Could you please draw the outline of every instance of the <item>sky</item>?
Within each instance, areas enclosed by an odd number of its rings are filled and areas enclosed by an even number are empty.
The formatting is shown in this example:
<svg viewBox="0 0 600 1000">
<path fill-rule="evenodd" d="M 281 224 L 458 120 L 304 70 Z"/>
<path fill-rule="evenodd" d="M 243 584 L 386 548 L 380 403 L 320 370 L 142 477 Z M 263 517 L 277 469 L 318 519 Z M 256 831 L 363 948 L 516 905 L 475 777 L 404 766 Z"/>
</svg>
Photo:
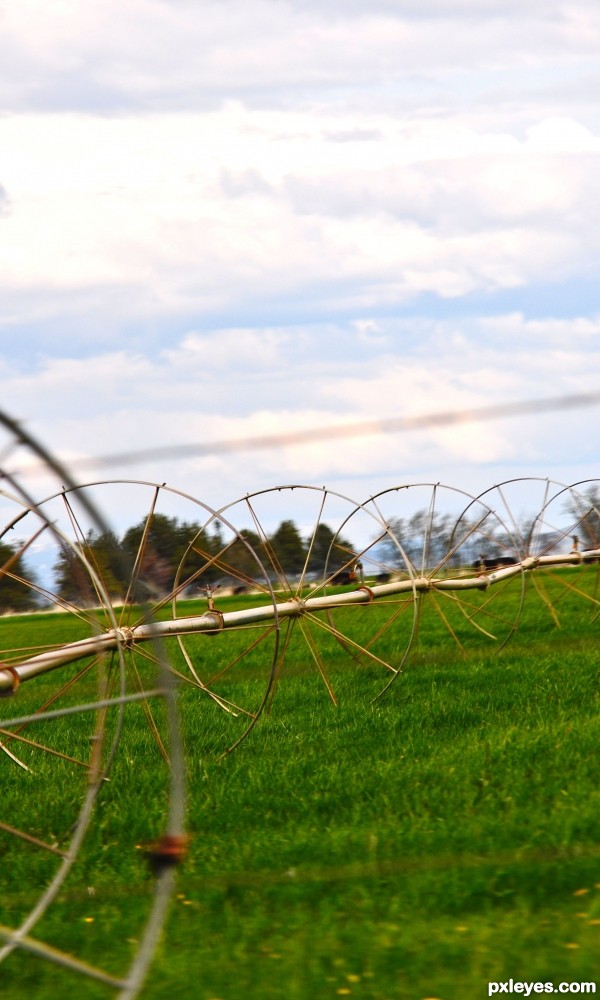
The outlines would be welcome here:
<svg viewBox="0 0 600 1000">
<path fill-rule="evenodd" d="M 0 0 L 0 406 L 65 462 L 77 480 L 124 478 L 166 482 L 216 508 L 254 491 L 291 483 L 325 486 L 358 501 L 397 485 L 437 481 L 476 494 L 508 479 L 539 476 L 567 484 L 599 478 L 597 406 L 390 433 L 226 453 L 217 442 L 320 428 L 598 392 L 600 365 L 600 7 L 596 0 L 370 0 L 52 0 Z M 183 445 L 202 446 L 204 454 L 181 454 Z M 105 458 L 128 453 L 127 463 Z"/>
</svg>

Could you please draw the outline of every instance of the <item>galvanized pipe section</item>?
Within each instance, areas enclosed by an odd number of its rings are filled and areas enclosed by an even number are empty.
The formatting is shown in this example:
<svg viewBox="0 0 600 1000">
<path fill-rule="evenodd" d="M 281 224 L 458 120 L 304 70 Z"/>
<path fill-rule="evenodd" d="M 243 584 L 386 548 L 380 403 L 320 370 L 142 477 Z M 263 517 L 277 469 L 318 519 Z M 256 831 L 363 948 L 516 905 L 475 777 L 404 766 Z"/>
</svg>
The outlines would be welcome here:
<svg viewBox="0 0 600 1000">
<path fill-rule="evenodd" d="M 64 665 L 107 652 L 117 648 L 118 642 L 115 637 L 115 630 L 111 630 L 101 635 L 93 636 L 67 644 L 61 647 L 38 654 L 13 666 L 0 663 L 0 690 L 5 690 L 15 686 L 15 680 L 22 681 L 34 676 L 48 672 Z"/>
<path fill-rule="evenodd" d="M 450 578 L 420 577 L 360 588 L 346 592 L 315 597 L 299 598 L 236 611 L 224 612 L 212 609 L 199 616 L 184 617 L 127 628 L 112 629 L 101 635 L 89 637 L 31 657 L 15 665 L 0 665 L 0 691 L 14 689 L 17 683 L 85 658 L 114 651 L 121 645 L 130 648 L 153 639 L 190 634 L 214 634 L 223 631 L 248 627 L 289 617 L 297 617 L 307 613 L 334 609 L 357 604 L 368 604 L 386 597 L 440 591 L 485 590 L 500 582 L 544 566 L 574 566 L 600 559 L 600 548 L 582 552 L 526 558 L 514 564 L 474 576 Z"/>
</svg>

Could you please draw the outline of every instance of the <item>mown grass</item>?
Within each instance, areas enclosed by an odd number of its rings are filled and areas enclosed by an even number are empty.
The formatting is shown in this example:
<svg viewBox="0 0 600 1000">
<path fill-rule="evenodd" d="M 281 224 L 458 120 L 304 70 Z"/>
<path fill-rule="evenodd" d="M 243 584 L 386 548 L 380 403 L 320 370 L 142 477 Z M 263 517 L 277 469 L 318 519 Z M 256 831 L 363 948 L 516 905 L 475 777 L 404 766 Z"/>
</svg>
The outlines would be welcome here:
<svg viewBox="0 0 600 1000">
<path fill-rule="evenodd" d="M 233 755 L 221 757 L 228 717 L 186 686 L 180 692 L 187 765 L 191 841 L 169 920 L 143 993 L 144 998 L 274 998 L 389 998 L 463 1000 L 487 996 L 487 981 L 600 981 L 600 809 L 598 627 L 575 593 L 565 594 L 557 578 L 564 620 L 558 630 L 541 599 L 528 592 L 519 632 L 499 656 L 477 641 L 460 656 L 438 616 L 427 617 L 416 654 L 382 700 L 370 700 L 383 683 L 380 671 L 350 662 L 342 649 L 327 648 L 327 668 L 340 704 L 333 706 L 309 657 L 296 645 L 270 712 Z M 58 899 L 38 928 L 39 936 L 118 973 L 126 968 L 144 924 L 153 885 L 140 846 L 162 831 L 168 774 L 137 705 L 128 712 L 125 732 L 81 857 Z M 29 776 L 2 761 L 5 816 L 39 812 L 39 824 L 76 806 L 81 787 L 68 779 L 69 766 L 43 763 Z M 22 954 L 14 954 L 1 966 L 2 998 L 108 997 L 111 991 Z M 2 922 L 14 924 L 38 896 L 50 865 L 34 851 L 17 850 L 2 838 L 11 865 L 3 864 Z M 265 681 L 257 675 L 233 684 L 238 700 Z M 221 638 L 203 639 L 209 657 L 218 658 Z M 78 739 L 76 722 L 61 739 Z"/>
</svg>

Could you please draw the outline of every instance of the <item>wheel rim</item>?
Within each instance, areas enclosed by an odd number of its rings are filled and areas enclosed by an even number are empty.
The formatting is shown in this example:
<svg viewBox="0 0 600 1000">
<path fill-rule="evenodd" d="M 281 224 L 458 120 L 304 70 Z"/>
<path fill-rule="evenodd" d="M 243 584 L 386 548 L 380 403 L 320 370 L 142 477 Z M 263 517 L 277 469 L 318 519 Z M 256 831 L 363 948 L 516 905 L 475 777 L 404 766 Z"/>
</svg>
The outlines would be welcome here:
<svg viewBox="0 0 600 1000">
<path fill-rule="evenodd" d="M 460 490 L 440 484 L 423 483 L 383 490 L 362 504 L 360 510 L 368 513 L 379 523 L 379 532 L 365 558 L 403 589 L 404 598 L 394 597 L 405 620 L 403 642 L 397 646 L 390 664 L 394 671 L 382 690 L 387 690 L 397 674 L 409 660 L 432 657 L 436 643 L 442 656 L 444 648 L 464 653 L 487 647 L 501 649 L 516 630 L 523 604 L 523 575 L 519 568 L 509 569 L 507 583 L 501 582 L 501 573 L 490 566 L 480 566 L 482 552 L 502 546 L 502 552 L 511 542 L 506 526 L 488 504 Z"/>
<path fill-rule="evenodd" d="M 10 900 L 10 926 L 0 926 L 0 962 L 15 952 L 26 959 L 33 954 L 49 967 L 57 966 L 112 986 L 123 1000 L 137 996 L 147 972 L 173 889 L 174 868 L 160 865 L 165 843 L 183 845 L 183 771 L 177 714 L 169 673 L 162 664 L 153 682 L 153 690 L 133 691 L 127 680 L 123 640 L 109 594 L 95 565 L 87 557 L 83 540 L 86 526 L 101 534 L 109 529 L 88 495 L 77 491 L 65 468 L 9 418 L 0 413 L 2 471 L 0 576 L 5 598 L 18 604 L 19 617 L 4 620 L 0 680 L 5 699 L 0 704 L 0 763 L 6 774 L 0 832 L 6 865 L 5 899 Z M 86 944 L 72 942 L 73 923 L 59 918 L 66 886 L 78 896 L 77 869 L 92 863 L 99 799 L 109 807 L 111 783 L 122 764 L 123 733 L 129 724 L 131 703 L 152 698 L 161 703 L 169 754 L 162 785 L 167 802 L 159 807 L 165 832 L 149 851 L 154 860 L 156 877 L 136 929 L 136 944 L 121 951 L 126 973 L 107 969 L 86 934 Z M 40 637 L 40 608 L 54 597 L 52 585 L 44 579 L 44 560 L 56 560 L 60 555 L 86 584 L 92 599 L 88 608 L 59 597 L 55 602 L 59 613 L 47 611 L 50 632 Z M 50 501 L 35 502 L 34 491 L 42 481 L 45 489 L 53 481 L 61 491 L 52 495 L 70 526 L 66 532 L 55 517 Z M 18 477 L 31 472 L 28 487 Z"/>
<path fill-rule="evenodd" d="M 353 633 L 351 621 L 344 612 L 344 606 L 329 608 L 335 588 L 332 580 L 349 564 L 356 547 L 341 539 L 339 526 L 348 521 L 357 508 L 356 502 L 348 497 L 325 488 L 301 485 L 285 485 L 249 494 L 221 510 L 241 530 L 248 531 L 273 584 L 279 610 L 282 634 L 272 694 L 293 658 L 297 672 L 316 675 L 333 703 L 337 703 L 337 692 L 349 651 L 354 657 L 359 654 L 382 670 L 387 668 Z M 336 590 L 365 605 L 371 602 L 369 593 L 355 581 Z"/>
<path fill-rule="evenodd" d="M 588 480 L 569 486 L 558 487 L 546 501 L 534 523 L 528 541 L 531 556 L 538 562 L 532 576 L 532 583 L 543 606 L 555 625 L 560 626 L 568 620 L 580 621 L 583 630 L 600 620 L 600 566 L 597 555 L 588 560 L 587 554 L 600 547 L 600 512 L 597 500 L 600 484 L 600 480 Z M 550 561 L 556 553 L 572 556 L 573 563 L 555 567 Z"/>
</svg>

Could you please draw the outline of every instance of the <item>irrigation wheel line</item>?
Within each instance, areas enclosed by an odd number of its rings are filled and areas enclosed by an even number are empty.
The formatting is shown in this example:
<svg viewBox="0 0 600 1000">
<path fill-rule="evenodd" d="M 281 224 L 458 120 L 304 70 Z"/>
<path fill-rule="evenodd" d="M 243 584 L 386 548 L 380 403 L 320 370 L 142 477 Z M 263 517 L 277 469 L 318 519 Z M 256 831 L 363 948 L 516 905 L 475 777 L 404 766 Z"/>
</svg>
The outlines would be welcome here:
<svg viewBox="0 0 600 1000">
<path fill-rule="evenodd" d="M 124 540 L 135 541 L 129 577 L 122 585 L 120 607 L 112 610 L 117 625 L 104 631 L 103 642 L 108 650 L 119 648 L 127 664 L 127 675 L 143 675 L 147 644 L 156 637 L 170 648 L 171 669 L 209 698 L 208 707 L 219 707 L 238 725 L 235 737 L 221 749 L 231 750 L 249 733 L 274 692 L 277 678 L 299 642 L 304 663 L 319 675 L 333 701 L 337 699 L 329 674 L 329 658 L 349 649 L 382 674 L 393 670 L 377 648 L 396 615 L 396 602 L 392 598 L 375 606 L 372 592 L 357 567 L 366 548 L 343 539 L 336 527 L 358 506 L 351 499 L 320 487 L 283 486 L 249 495 L 215 512 L 189 495 L 160 484 L 129 480 L 93 482 L 53 495 L 40 505 L 49 519 L 71 519 L 71 505 L 82 496 L 102 499 L 102 508 L 127 510 L 127 519 L 137 521 L 133 539 L 129 531 Z M 179 518 L 186 543 L 173 580 L 161 579 L 160 518 Z M 19 662 L 18 671 L 23 680 L 78 658 L 85 651 L 73 644 Z M 109 557 L 76 521 L 78 543 L 89 559 L 115 581 Z M 301 525 L 303 539 L 294 551 L 284 545 L 275 530 L 282 508 Z M 140 585 L 157 592 L 142 611 L 128 597 Z M 367 514 L 368 549 L 380 528 L 377 518 Z M 414 608 L 412 597 L 400 597 L 399 606 Z M 362 615 L 353 613 L 357 605 L 362 607 Z M 226 719 L 219 727 L 227 734 Z"/>
<path fill-rule="evenodd" d="M 513 517 L 504 522 L 483 499 L 439 484 L 415 484 L 386 490 L 360 505 L 324 488 L 292 486 L 264 490 L 210 513 L 203 525 L 184 523 L 185 550 L 172 583 L 150 612 L 129 617 L 132 602 L 124 598 L 125 618 L 102 636 L 109 648 L 122 647 L 134 664 L 152 639 L 177 640 L 181 669 L 188 669 L 188 682 L 208 694 L 213 704 L 242 719 L 241 731 L 228 748 L 235 747 L 255 723 L 270 698 L 295 636 L 302 638 L 305 660 L 316 666 L 334 702 L 335 694 L 328 673 L 332 642 L 364 665 L 386 669 L 392 680 L 418 647 L 420 635 L 428 640 L 439 626 L 454 651 L 504 646 L 517 627 L 523 604 L 525 574 L 597 560 L 598 549 L 580 552 L 549 551 L 529 556 L 530 547 L 516 537 Z M 139 585 L 146 556 L 155 564 L 153 529 L 159 518 L 158 498 L 178 499 L 209 511 L 201 502 L 163 485 L 127 480 L 91 484 L 73 490 L 141 487 L 152 492 L 139 527 L 134 563 L 125 592 Z M 22 679 L 82 657 L 78 645 L 70 643 L 44 657 L 26 659 L 16 668 Z M 302 512 L 303 542 L 291 520 L 284 523 L 293 536 L 291 549 L 275 528 L 274 507 L 280 517 L 282 498 L 287 511 Z M 229 590 L 245 587 L 244 606 L 232 611 L 223 603 L 214 573 L 222 573 Z M 191 589 L 204 593 L 200 613 L 194 613 L 183 600 Z M 265 638 L 276 641 L 264 685 Z M 249 710 L 243 703 L 250 678 L 256 707 Z M 83 541 L 85 533 L 79 528 L 80 545 L 93 556 L 93 544 Z M 565 540 L 565 529 L 552 535 L 554 549 Z M 278 628 L 284 629 L 284 639 L 278 652 Z M 329 525 L 340 519 L 342 526 L 334 533 Z M 65 493 L 57 495 L 69 510 Z M 150 574 L 144 586 L 153 588 Z M 236 519 L 235 528 L 224 515 Z"/>
<path fill-rule="evenodd" d="M 367 517 L 380 526 L 371 547 L 363 549 L 362 564 L 371 567 L 375 582 L 372 588 L 375 597 L 396 602 L 396 611 L 387 630 L 397 638 L 390 663 L 392 673 L 379 693 L 387 691 L 403 667 L 417 657 L 428 656 L 431 634 L 435 633 L 438 642 L 459 653 L 481 648 L 501 649 L 515 632 L 521 615 L 525 591 L 523 568 L 517 564 L 503 570 L 487 557 L 505 550 L 510 544 L 510 534 L 506 525 L 487 504 L 463 491 L 437 483 L 416 483 L 384 490 L 360 504 L 339 530 L 350 535 L 360 530 L 359 522 Z"/>
<path fill-rule="evenodd" d="M 293 661 L 299 671 L 316 674 L 332 702 L 337 705 L 338 693 L 332 672 L 356 660 L 379 677 L 395 671 L 382 651 L 389 628 L 398 626 L 398 607 L 405 608 L 406 597 L 375 603 L 368 579 L 378 566 L 367 558 L 380 529 L 377 519 L 368 513 L 361 524 L 360 538 L 345 538 L 339 527 L 350 519 L 359 506 L 354 499 L 325 487 L 296 484 L 287 484 L 250 493 L 220 509 L 251 540 L 268 572 L 277 598 L 282 636 L 276 674 L 277 683 Z"/>
<path fill-rule="evenodd" d="M 32 631 L 41 624 L 40 613 L 20 615 L 3 624 L 2 633 L 19 631 L 18 642 L 0 651 L 0 693 L 5 695 L 0 712 L 0 766 L 3 772 L 3 812 L 1 821 L 3 904 L 9 906 L 10 918 L 0 918 L 0 959 L 9 970 L 20 957 L 30 956 L 113 987 L 121 1000 L 131 1000 L 139 994 L 153 955 L 173 891 L 176 862 L 185 842 L 183 765 L 178 714 L 171 675 L 156 639 L 154 660 L 160 664 L 153 683 L 133 692 L 128 687 L 122 645 L 105 646 L 106 629 L 113 631 L 119 626 L 101 577 L 86 555 L 80 527 L 84 522 L 99 534 L 108 532 L 107 523 L 86 494 L 65 505 L 73 531 L 65 533 L 17 476 L 15 467 L 31 471 L 32 481 L 54 484 L 63 494 L 76 489 L 66 469 L 10 418 L 0 412 L 0 514 L 4 528 L 0 530 L 0 593 L 9 604 L 43 606 L 52 601 L 66 614 L 44 616 L 45 626 L 56 633 L 40 647 Z M 120 755 L 129 720 L 130 701 L 161 703 L 169 758 L 161 833 L 146 831 L 155 876 L 135 948 L 130 948 L 129 966 L 123 976 L 41 937 L 36 929 L 56 911 L 62 893 L 73 890 L 77 869 L 95 827 L 99 799 L 109 808 L 110 778 Z M 50 585 L 40 578 L 45 560 L 59 557 L 66 561 L 80 581 L 86 581 L 91 607 L 80 607 L 54 594 Z M 67 649 L 58 681 L 54 669 L 22 684 L 22 662 L 53 657 Z M 74 646 L 86 644 L 87 656 L 73 655 Z"/>
<path fill-rule="evenodd" d="M 226 754 L 241 742 L 257 722 L 267 702 L 275 674 L 279 644 L 278 612 L 271 581 L 252 546 L 224 517 L 190 494 L 154 482 L 124 479 L 91 482 L 52 494 L 37 506 L 55 523 L 74 524 L 78 545 L 102 577 L 112 603 L 112 622 L 106 622 L 103 639 L 107 649 L 118 649 L 125 662 L 125 673 L 136 688 L 142 686 L 149 671 L 162 663 L 179 683 L 181 694 L 190 697 L 193 690 L 202 697 L 203 744 Z M 75 522 L 70 510 L 84 497 L 110 511 L 127 511 L 124 538 L 98 536 Z M 218 607 L 219 597 L 241 587 L 252 590 L 252 597 L 237 598 L 240 602 L 258 604 L 263 615 L 238 613 L 231 627 L 223 628 L 223 617 Z M 24 679 L 80 652 L 70 643 L 63 649 L 19 663 L 19 673 Z M 172 552 L 164 550 L 175 524 L 181 553 L 172 570 Z M 162 753 L 160 731 L 147 707 L 148 724 Z M 160 641 L 158 659 L 154 647 Z"/>
<path fill-rule="evenodd" d="M 600 620 L 600 562 L 597 556 L 589 555 L 600 548 L 600 510 L 594 499 L 600 497 L 600 480 L 589 480 L 569 486 L 564 486 L 554 491 L 544 504 L 532 526 L 528 540 L 531 555 L 540 561 L 536 572 L 531 574 L 531 581 L 547 610 L 554 624 L 558 626 L 582 608 L 589 624 Z M 573 559 L 565 566 L 553 563 L 551 557 L 557 550 L 569 548 Z"/>
<path fill-rule="evenodd" d="M 479 497 L 501 513 L 510 528 L 514 554 L 527 568 L 526 578 L 527 590 L 533 596 L 525 601 L 535 600 L 548 622 L 558 627 L 575 614 L 582 616 L 582 622 L 592 623 L 600 618 L 600 567 L 597 554 L 600 543 L 600 514 L 596 503 L 600 493 L 600 480 L 588 480 L 568 486 L 553 480 L 533 477 L 507 480 L 483 492 Z"/>
</svg>

